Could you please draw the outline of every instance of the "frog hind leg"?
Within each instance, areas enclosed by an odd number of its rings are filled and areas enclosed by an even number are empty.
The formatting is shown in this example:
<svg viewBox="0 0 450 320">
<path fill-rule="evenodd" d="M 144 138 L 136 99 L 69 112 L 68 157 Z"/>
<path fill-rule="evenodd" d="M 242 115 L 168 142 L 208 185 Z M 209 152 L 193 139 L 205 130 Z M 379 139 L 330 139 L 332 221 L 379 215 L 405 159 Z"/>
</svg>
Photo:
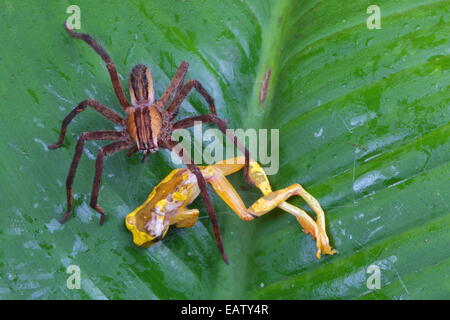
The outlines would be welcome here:
<svg viewBox="0 0 450 320">
<path fill-rule="evenodd" d="M 279 191 L 273 192 L 267 177 L 263 169 L 257 162 L 250 163 L 250 178 L 254 181 L 256 186 L 260 189 L 264 196 L 269 198 L 269 204 L 273 205 L 277 203 L 279 208 L 295 216 L 300 225 L 301 225 L 307 234 L 311 234 L 316 241 L 317 247 L 317 251 L 316 255 L 319 260 L 321 252 L 332 255 L 337 252 L 330 246 L 328 237 L 326 231 L 325 214 L 318 201 L 299 184 L 295 184 Z M 304 199 L 307 204 L 309 205 L 316 215 L 316 221 L 313 220 L 306 212 L 299 208 L 281 200 L 289 197 L 292 195 L 297 195 Z M 259 199 L 254 205 L 258 203 L 262 199 Z M 262 205 L 263 208 L 268 205 Z"/>
<path fill-rule="evenodd" d="M 207 182 L 211 184 L 216 192 L 239 217 L 245 221 L 249 221 L 255 218 L 263 215 L 278 207 L 295 216 L 297 220 L 306 232 L 311 234 L 316 240 L 318 250 L 316 255 L 319 259 L 322 252 L 326 254 L 334 254 L 336 251 L 331 248 L 327 234 L 326 235 L 324 213 L 318 201 L 311 195 L 299 184 L 294 184 L 286 188 L 276 191 L 272 191 L 269 181 L 262 167 L 256 162 L 250 162 L 249 177 L 260 190 L 264 196 L 257 200 L 247 209 L 245 205 L 237 192 L 224 175 L 226 171 L 223 164 L 218 168 L 211 166 L 204 169 L 204 174 Z M 302 197 L 318 216 L 316 222 L 304 211 L 297 207 L 285 202 L 286 200 L 295 195 Z"/>
</svg>

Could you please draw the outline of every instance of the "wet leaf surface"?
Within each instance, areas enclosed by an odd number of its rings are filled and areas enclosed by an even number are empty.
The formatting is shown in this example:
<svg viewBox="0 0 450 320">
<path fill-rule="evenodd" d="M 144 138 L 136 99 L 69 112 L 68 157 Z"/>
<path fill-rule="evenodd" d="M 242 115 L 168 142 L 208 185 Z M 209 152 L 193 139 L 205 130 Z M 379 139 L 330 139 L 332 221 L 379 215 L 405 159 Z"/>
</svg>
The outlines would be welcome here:
<svg viewBox="0 0 450 320">
<path fill-rule="evenodd" d="M 74 184 L 76 213 L 64 227 L 57 222 L 65 209 L 65 179 L 79 134 L 84 131 L 114 128 L 92 110 L 84 112 L 71 125 L 63 148 L 50 152 L 45 146 L 56 141 L 61 120 L 80 101 L 90 96 L 120 112 L 104 64 L 86 44 L 69 37 L 63 27 L 69 2 L 2 1 L 0 7 L 2 53 L 0 60 L 1 137 L 0 234 L 0 298 L 52 299 L 77 298 L 141 299 L 234 298 L 395 299 L 448 298 L 450 293 L 449 258 L 450 128 L 450 2 L 414 0 L 378 1 L 382 14 L 382 30 L 366 29 L 368 1 L 271 1 L 161 0 L 124 3 L 119 1 L 80 1 L 82 30 L 91 34 L 107 49 L 117 65 L 124 86 L 132 66 L 140 62 L 151 66 L 158 96 L 162 93 L 182 60 L 190 62 L 189 79 L 199 79 L 216 99 L 218 112 L 233 128 L 271 128 L 280 130 L 280 172 L 269 177 L 275 189 L 299 182 L 318 198 L 326 211 L 329 236 L 340 254 L 316 260 L 314 240 L 303 233 L 293 217 L 279 211 L 249 223 L 241 222 L 216 195 L 214 199 L 231 265 L 225 265 L 218 254 L 203 204 L 197 200 L 192 207 L 199 207 L 202 217 L 194 228 L 174 230 L 164 240 L 148 250 L 134 246 L 124 224 L 124 217 L 144 200 L 153 187 L 174 168 L 166 151 L 152 155 L 147 163 L 141 165 L 139 157 L 126 158 L 122 152 L 107 160 L 99 202 L 109 215 L 106 224 L 100 227 L 96 213 L 88 206 L 96 153 L 102 143 L 87 143 Z M 179 118 L 209 111 L 205 103 L 194 93 L 184 104 Z M 69 291 L 66 285 L 68 265 L 81 267 L 82 289 Z M 368 266 L 377 265 L 381 271 L 381 290 L 367 289 Z M 254 189 L 240 192 L 248 204 L 259 195 Z M 260 102 L 261 86 L 271 69 L 264 102 Z M 241 175 L 231 179 L 236 186 L 244 185 Z M 291 202 L 307 209 L 300 199 Z"/>
</svg>

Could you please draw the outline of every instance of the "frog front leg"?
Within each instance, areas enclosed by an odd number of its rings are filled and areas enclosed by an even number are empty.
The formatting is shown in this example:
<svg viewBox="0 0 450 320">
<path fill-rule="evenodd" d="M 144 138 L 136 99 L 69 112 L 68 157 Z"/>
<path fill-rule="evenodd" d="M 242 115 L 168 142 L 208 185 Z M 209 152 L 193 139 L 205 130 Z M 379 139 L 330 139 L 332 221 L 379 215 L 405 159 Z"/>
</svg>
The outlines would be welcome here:
<svg viewBox="0 0 450 320">
<path fill-rule="evenodd" d="M 190 209 L 182 208 L 178 210 L 178 211 L 175 215 L 170 218 L 170 225 L 174 225 L 174 226 L 179 228 L 186 227 L 193 227 L 197 221 L 199 216 L 199 210 L 197 209 Z"/>
</svg>

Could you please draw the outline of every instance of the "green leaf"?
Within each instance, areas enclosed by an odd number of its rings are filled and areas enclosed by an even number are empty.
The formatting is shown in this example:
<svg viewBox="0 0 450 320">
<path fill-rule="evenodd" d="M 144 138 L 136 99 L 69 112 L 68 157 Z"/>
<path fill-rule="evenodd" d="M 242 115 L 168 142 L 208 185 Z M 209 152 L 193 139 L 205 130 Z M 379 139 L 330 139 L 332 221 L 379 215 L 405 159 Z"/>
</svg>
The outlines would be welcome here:
<svg viewBox="0 0 450 320">
<path fill-rule="evenodd" d="M 102 143 L 87 143 L 74 184 L 76 210 L 72 218 L 62 227 L 57 221 L 65 210 L 65 180 L 77 138 L 83 131 L 113 129 L 112 125 L 91 110 L 80 114 L 70 126 L 64 148 L 51 152 L 44 146 L 57 140 L 61 120 L 80 101 L 90 96 L 120 112 L 106 69 L 97 54 L 82 41 L 71 38 L 63 27 L 70 1 L 45 2 L 4 0 L 0 4 L 2 54 L 0 58 L 1 143 L 0 262 L 0 299 L 82 298 L 137 299 L 247 298 L 258 299 L 399 299 L 448 298 L 450 293 L 450 228 L 450 150 L 450 5 L 446 0 L 380 0 L 382 29 L 368 30 L 366 23 L 370 1 L 256 0 L 179 0 L 77 2 L 81 9 L 81 30 L 90 34 L 104 46 L 115 62 L 124 86 L 133 64 L 144 63 L 152 68 L 157 96 L 161 95 L 182 60 L 190 62 L 189 79 L 198 79 L 215 98 L 219 115 L 229 120 L 230 127 L 280 129 L 280 172 L 269 177 L 275 190 L 299 182 L 319 200 L 326 211 L 328 233 L 339 254 L 315 259 L 315 242 L 304 234 L 294 218 L 278 210 L 253 222 L 242 222 L 215 194 L 213 198 L 231 265 L 224 264 L 217 251 L 202 201 L 196 201 L 191 207 L 199 207 L 203 216 L 193 228 L 172 230 L 163 241 L 148 249 L 136 247 L 124 225 L 124 216 L 144 201 L 150 191 L 174 167 L 167 152 L 157 152 L 144 165 L 136 155 L 130 158 L 121 153 L 107 159 L 99 202 L 108 215 L 105 225 L 98 226 L 98 215 L 88 207 L 96 153 Z M 206 104 L 194 93 L 183 105 L 179 118 L 209 112 Z M 67 289 L 68 265 L 78 265 L 81 270 L 81 290 Z M 257 190 L 240 190 L 245 184 L 240 174 L 231 178 L 247 204 L 259 196 Z M 381 274 L 381 289 L 368 290 L 369 266 L 379 266 Z M 272 70 L 264 102 L 260 102 L 261 87 L 268 70 Z M 295 199 L 290 202 L 309 211 L 302 200 Z"/>
</svg>

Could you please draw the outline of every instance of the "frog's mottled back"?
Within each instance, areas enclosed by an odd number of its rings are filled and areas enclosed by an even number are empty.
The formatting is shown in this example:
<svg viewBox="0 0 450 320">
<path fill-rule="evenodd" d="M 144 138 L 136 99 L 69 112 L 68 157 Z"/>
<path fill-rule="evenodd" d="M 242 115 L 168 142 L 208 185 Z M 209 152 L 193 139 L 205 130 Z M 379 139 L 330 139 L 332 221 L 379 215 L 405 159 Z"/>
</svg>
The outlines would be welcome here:
<svg viewBox="0 0 450 320">
<path fill-rule="evenodd" d="M 132 232 L 134 243 L 140 246 L 150 246 L 162 238 L 166 233 L 169 227 L 174 221 L 175 216 L 181 212 L 187 210 L 186 207 L 200 194 L 195 175 L 185 168 L 173 170 L 164 180 L 155 187 L 145 202 L 129 214 L 126 218 L 126 226 Z"/>
</svg>

